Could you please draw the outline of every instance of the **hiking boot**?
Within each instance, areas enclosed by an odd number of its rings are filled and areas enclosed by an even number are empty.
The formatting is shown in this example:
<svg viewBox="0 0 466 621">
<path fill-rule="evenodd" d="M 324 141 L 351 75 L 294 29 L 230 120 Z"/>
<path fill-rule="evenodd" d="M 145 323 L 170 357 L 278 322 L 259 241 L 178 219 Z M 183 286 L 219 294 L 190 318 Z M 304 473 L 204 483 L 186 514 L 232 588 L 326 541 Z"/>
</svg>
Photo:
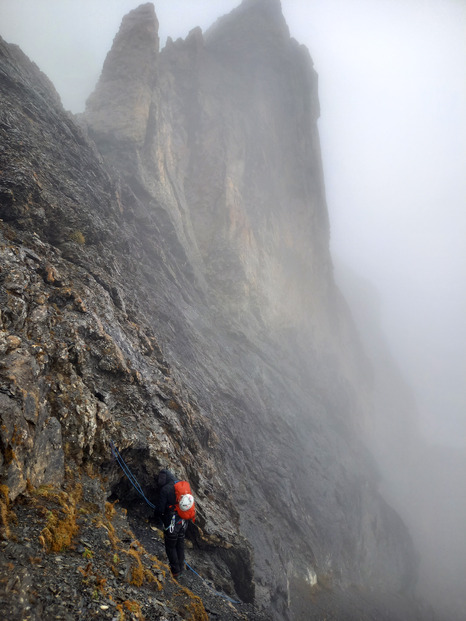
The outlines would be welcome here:
<svg viewBox="0 0 466 621">
<path fill-rule="evenodd" d="M 183 575 L 184 571 L 182 570 L 178 571 L 180 572 L 174 573 L 172 570 L 172 576 L 174 579 L 178 579 L 179 578 Z"/>
</svg>

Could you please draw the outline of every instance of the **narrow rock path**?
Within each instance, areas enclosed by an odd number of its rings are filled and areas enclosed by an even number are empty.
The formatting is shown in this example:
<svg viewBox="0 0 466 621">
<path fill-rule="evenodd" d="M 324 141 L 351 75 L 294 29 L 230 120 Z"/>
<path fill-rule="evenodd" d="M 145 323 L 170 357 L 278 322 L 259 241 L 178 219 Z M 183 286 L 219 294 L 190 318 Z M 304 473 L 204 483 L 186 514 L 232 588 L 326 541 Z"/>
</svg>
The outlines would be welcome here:
<svg viewBox="0 0 466 621">
<path fill-rule="evenodd" d="M 214 621 L 242 620 L 265 621 L 266 617 L 256 612 L 251 605 L 240 604 L 234 605 L 214 593 L 215 585 L 202 580 L 190 572 L 185 572 L 178 582 L 173 579 L 167 565 L 161 535 L 140 513 L 130 513 L 118 503 L 106 502 L 99 479 L 81 475 L 68 481 L 63 487 L 43 486 L 37 489 L 30 488 L 11 505 L 3 495 L 0 518 L 0 617 L 12 621 L 42 621 L 52 619 L 68 621 L 86 621 L 96 619 L 112 621 L 176 621 L 182 619 L 193 621 Z M 190 549 L 187 553 L 197 562 L 196 550 Z"/>
<path fill-rule="evenodd" d="M 194 550 L 191 543 L 188 539 L 186 545 L 186 560 L 195 573 L 187 567 L 178 581 L 180 585 L 187 588 L 201 599 L 210 618 L 219 621 L 227 621 L 237 619 L 246 619 L 256 621 L 269 621 L 270 617 L 256 610 L 252 605 L 241 602 L 236 594 L 229 595 L 221 592 L 212 580 L 202 577 L 202 568 L 207 562 L 201 557 L 209 553 Z M 161 559 L 166 559 L 162 532 L 143 518 L 137 513 L 133 515 L 128 512 L 128 520 L 132 530 L 144 547 Z M 230 598 L 239 603 L 231 603 Z"/>
</svg>

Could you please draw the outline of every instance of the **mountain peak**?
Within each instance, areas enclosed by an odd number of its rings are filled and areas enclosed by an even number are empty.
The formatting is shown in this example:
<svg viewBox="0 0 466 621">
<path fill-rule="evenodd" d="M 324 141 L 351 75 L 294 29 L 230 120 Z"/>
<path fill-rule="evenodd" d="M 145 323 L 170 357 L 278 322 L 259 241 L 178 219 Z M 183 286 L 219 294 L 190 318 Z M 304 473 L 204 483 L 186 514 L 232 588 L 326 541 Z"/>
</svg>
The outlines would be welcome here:
<svg viewBox="0 0 466 621">
<path fill-rule="evenodd" d="M 247 0 L 212 29 L 211 42 L 204 45 L 200 29 L 158 54 L 157 20 L 152 4 L 142 5 L 124 18 L 85 114 L 92 142 L 66 113 L 28 59 L 0 41 L 0 145 L 0 305 L 0 503 L 3 514 L 19 495 L 20 525 L 35 508 L 35 488 L 69 479 L 54 497 L 77 499 L 79 471 L 83 473 L 82 500 L 104 524 L 105 498 L 121 499 L 139 526 L 155 544 L 139 500 L 132 499 L 126 479 L 109 452 L 109 440 L 121 447 L 149 499 L 153 497 L 157 472 L 167 466 L 192 482 L 200 514 L 191 554 L 215 581 L 236 599 L 263 609 L 249 619 L 298 620 L 341 614 L 340 618 L 420 618 L 417 601 L 402 611 L 399 592 L 414 589 L 416 560 L 407 529 L 380 495 L 373 462 L 365 447 L 362 426 L 400 410 L 401 398 L 383 403 L 386 394 L 402 392 L 388 377 L 374 387 L 349 314 L 333 281 L 317 122 L 317 78 L 301 48 L 290 38 L 277 0 Z M 43 587 L 44 571 L 36 569 L 7 594 L 6 618 L 40 617 L 45 599 L 33 595 Z M 67 590 L 54 589 L 52 617 L 68 614 L 60 604 L 75 597 L 92 612 L 92 592 L 70 568 L 83 561 L 71 548 L 60 574 Z M 133 589 L 134 602 L 153 619 L 149 582 Z M 129 586 L 124 580 L 111 581 L 105 595 L 124 602 Z M 15 543 L 18 566 L 31 554 L 45 556 L 36 535 L 35 550 Z M 0 584 L 7 584 L 12 571 L 0 560 Z M 7 537 L 7 519 L 0 519 L 0 537 Z M 391 443 L 398 448 L 400 433 L 395 432 Z M 72 573 L 77 577 L 72 587 L 65 582 Z M 37 531 L 50 525 L 46 514 Z"/>
<path fill-rule="evenodd" d="M 258 10 L 264 12 L 268 14 L 277 16 L 282 14 L 281 4 L 281 0 L 243 0 L 239 8 L 245 10 Z"/>
<path fill-rule="evenodd" d="M 86 102 L 86 114 L 92 127 L 101 134 L 110 135 L 139 143 L 143 140 L 149 112 L 152 88 L 154 80 L 156 63 L 159 50 L 158 23 L 153 4 L 147 3 L 141 5 L 123 17 L 119 31 L 114 39 L 112 47 L 106 58 L 96 89 Z"/>
<path fill-rule="evenodd" d="M 126 62 L 122 52 L 126 53 L 130 52 L 134 53 L 135 49 L 149 53 L 158 52 L 159 46 L 158 30 L 159 24 L 155 12 L 153 3 L 147 3 L 139 6 L 131 11 L 123 17 L 119 31 L 114 39 L 112 48 L 107 57 L 109 61 L 113 56 L 120 55 L 119 62 Z"/>
<path fill-rule="evenodd" d="M 120 34 L 123 28 L 130 28 L 136 25 L 144 22 L 157 20 L 153 3 L 149 2 L 149 3 L 142 4 L 132 10 L 123 17 L 122 22 L 120 29 Z"/>
<path fill-rule="evenodd" d="M 280 0 L 243 0 L 242 4 L 227 15 L 217 20 L 206 34 L 207 43 L 212 47 L 230 47 L 235 43 L 242 47 L 246 42 L 250 45 L 251 43 L 262 44 L 266 42 L 275 43 L 281 39 L 290 39 L 289 30 L 283 15 Z"/>
</svg>

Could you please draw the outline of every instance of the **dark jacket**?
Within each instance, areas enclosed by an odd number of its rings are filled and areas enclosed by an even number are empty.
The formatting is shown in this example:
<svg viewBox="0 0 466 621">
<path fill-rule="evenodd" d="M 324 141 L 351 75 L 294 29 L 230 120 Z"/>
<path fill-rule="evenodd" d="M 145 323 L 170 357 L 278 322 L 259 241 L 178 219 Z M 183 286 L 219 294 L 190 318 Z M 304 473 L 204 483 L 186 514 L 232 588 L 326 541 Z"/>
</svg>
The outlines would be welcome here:
<svg viewBox="0 0 466 621">
<path fill-rule="evenodd" d="M 175 512 L 174 509 L 176 502 L 176 498 L 174 486 L 175 478 L 173 474 L 168 470 L 161 470 L 158 476 L 158 491 L 155 504 L 155 516 L 161 518 L 165 528 L 169 526 L 172 517 Z"/>
</svg>

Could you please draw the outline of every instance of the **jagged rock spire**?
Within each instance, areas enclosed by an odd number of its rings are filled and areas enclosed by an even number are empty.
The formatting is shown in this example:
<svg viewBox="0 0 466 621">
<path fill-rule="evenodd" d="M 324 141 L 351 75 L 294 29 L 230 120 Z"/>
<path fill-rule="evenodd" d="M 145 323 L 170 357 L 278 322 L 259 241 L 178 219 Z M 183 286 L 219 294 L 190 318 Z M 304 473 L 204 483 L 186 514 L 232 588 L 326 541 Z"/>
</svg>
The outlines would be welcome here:
<svg viewBox="0 0 466 621">
<path fill-rule="evenodd" d="M 95 147 L 64 112 L 30 62 L 0 41 L 0 98 L 7 111 L 0 124 L 0 155 L 2 214 L 0 233 L 0 353 L 0 473 L 16 496 L 32 485 L 58 481 L 64 470 L 64 455 L 71 469 L 88 464 L 109 471 L 108 438 L 133 450 L 149 482 L 160 465 L 173 464 L 195 482 L 202 512 L 199 524 L 212 567 L 221 582 L 247 603 L 254 597 L 273 619 L 309 619 L 309 615 L 375 618 L 377 601 L 385 618 L 419 619 L 419 606 L 403 615 L 399 593 L 414 584 L 416 559 L 405 527 L 377 492 L 378 479 L 359 432 L 364 415 L 379 404 L 348 313 L 331 279 L 327 219 L 315 114 L 316 78 L 301 47 L 287 36 L 275 1 L 249 0 L 222 22 L 217 50 L 204 44 L 199 30 L 158 56 L 157 24 L 151 4 L 139 8 L 124 19 L 88 108 L 98 147 L 117 168 L 118 176 L 98 159 Z M 318 600 L 321 577 L 331 581 L 332 591 Z M 119 492 L 115 471 L 106 482 L 106 493 Z M 40 614 L 40 601 L 30 614 Z"/>
<path fill-rule="evenodd" d="M 113 42 L 113 46 L 106 58 L 96 89 L 87 101 L 86 113 L 89 124 L 95 133 L 106 137 L 110 136 L 139 144 L 144 140 L 149 112 L 152 90 L 155 81 L 156 63 L 159 50 L 158 23 L 153 4 L 146 3 L 133 10 L 123 18 L 120 29 Z"/>
<path fill-rule="evenodd" d="M 217 21 L 206 33 L 206 39 L 211 47 L 228 48 L 231 52 L 234 48 L 241 49 L 245 44 L 248 48 L 255 47 L 263 47 L 266 42 L 276 46 L 277 41 L 289 39 L 289 30 L 283 15 L 280 0 L 244 0 L 241 5 Z"/>
</svg>

